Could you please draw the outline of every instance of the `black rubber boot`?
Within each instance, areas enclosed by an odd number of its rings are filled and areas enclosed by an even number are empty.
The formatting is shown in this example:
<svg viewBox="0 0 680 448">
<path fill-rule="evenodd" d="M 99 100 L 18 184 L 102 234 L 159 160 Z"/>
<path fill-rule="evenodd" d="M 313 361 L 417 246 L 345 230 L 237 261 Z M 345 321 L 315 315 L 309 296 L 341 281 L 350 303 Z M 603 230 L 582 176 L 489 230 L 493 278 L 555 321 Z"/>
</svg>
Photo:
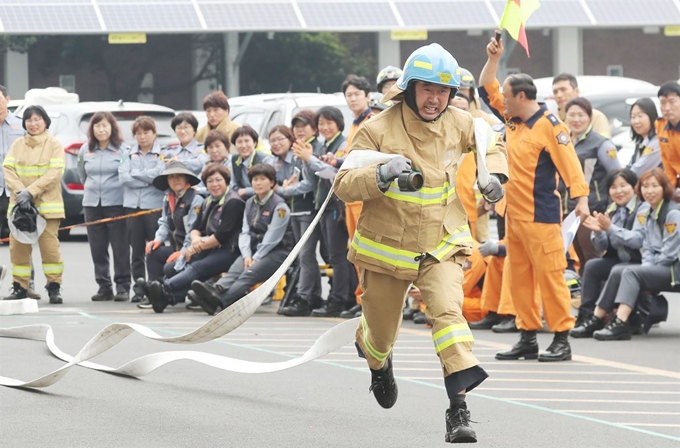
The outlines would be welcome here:
<svg viewBox="0 0 680 448">
<path fill-rule="evenodd" d="M 24 288 L 17 282 L 13 282 L 12 289 L 12 293 L 8 296 L 4 297 L 3 300 L 19 300 L 28 298 L 28 290 Z"/>
<path fill-rule="evenodd" d="M 607 326 L 600 330 L 593 333 L 593 337 L 597 340 L 603 341 L 620 340 L 630 340 L 632 336 L 632 331 L 627 321 L 623 321 L 617 317 L 609 322 Z"/>
<path fill-rule="evenodd" d="M 62 304 L 63 300 L 60 294 L 60 284 L 55 282 L 51 282 L 45 287 L 48 292 L 49 302 L 51 304 Z"/>
<path fill-rule="evenodd" d="M 386 363 L 381 370 L 371 370 L 371 384 L 369 388 L 369 392 L 372 392 L 377 401 L 380 406 L 386 409 L 393 407 L 397 400 L 398 394 L 398 388 L 393 374 L 392 361 L 392 356 L 390 353 Z"/>
<path fill-rule="evenodd" d="M 540 354 L 538 358 L 538 362 L 549 362 L 566 361 L 572 359 L 572 353 L 568 339 L 569 331 L 565 331 L 563 332 L 556 332 L 551 344 L 545 352 Z"/>
<path fill-rule="evenodd" d="M 518 360 L 521 358 L 528 360 L 538 359 L 538 345 L 536 337 L 536 331 L 531 331 L 521 330 L 521 335 L 520 339 L 509 351 L 499 352 L 494 356 L 498 360 Z"/>
<path fill-rule="evenodd" d="M 495 312 L 489 312 L 482 320 L 474 322 L 469 323 L 469 328 L 474 330 L 491 329 L 495 325 L 502 323 L 504 319 L 504 317 L 500 315 Z"/>
<path fill-rule="evenodd" d="M 604 319 L 597 317 L 593 315 L 584 321 L 581 325 L 576 327 L 569 332 L 570 336 L 574 338 L 588 338 L 592 337 L 594 332 L 602 329 L 605 325 Z"/>
<path fill-rule="evenodd" d="M 138 278 L 133 286 L 133 295 L 129 301 L 133 303 L 138 303 L 142 301 L 145 296 L 148 300 L 149 294 L 149 285 L 144 278 Z"/>
<path fill-rule="evenodd" d="M 470 427 L 470 414 L 464 401 L 461 404 L 451 402 L 451 407 L 447 410 L 445 415 L 446 423 L 446 432 L 445 441 L 448 443 L 477 443 L 476 432 Z"/>
</svg>

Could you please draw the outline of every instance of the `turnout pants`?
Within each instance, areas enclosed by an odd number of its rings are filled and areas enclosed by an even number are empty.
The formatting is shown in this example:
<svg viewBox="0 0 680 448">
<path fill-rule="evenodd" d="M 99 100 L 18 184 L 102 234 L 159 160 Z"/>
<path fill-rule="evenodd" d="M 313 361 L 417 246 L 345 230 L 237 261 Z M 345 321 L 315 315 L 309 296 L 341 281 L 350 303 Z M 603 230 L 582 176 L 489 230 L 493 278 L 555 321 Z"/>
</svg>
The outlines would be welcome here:
<svg viewBox="0 0 680 448">
<path fill-rule="evenodd" d="M 318 305 L 322 299 L 321 281 L 316 252 L 316 248 L 321 235 L 321 231 L 318 225 L 313 231 L 310 237 L 302 248 L 299 255 L 299 260 L 300 268 L 297 288 L 297 292 L 301 299 L 306 301 L 311 305 Z M 301 236 L 306 232 L 315 216 L 312 214 L 307 215 L 295 215 L 291 217 L 291 225 L 296 242 L 300 240 Z"/>
<path fill-rule="evenodd" d="M 447 379 L 447 392 L 451 382 L 456 393 L 463 390 L 470 390 L 487 378 L 484 370 L 478 367 L 479 362 L 472 352 L 474 338 L 462 314 L 463 298 L 463 275 L 462 264 L 466 257 L 462 255 L 458 255 L 442 263 L 429 256 L 421 263 L 417 279 L 413 282 L 420 290 L 426 306 L 426 316 L 433 324 L 432 331 L 435 350 L 440 360 L 444 375 Z M 361 322 L 356 333 L 356 342 L 367 361 L 370 369 L 377 370 L 384 366 L 396 341 L 401 323 L 403 305 L 412 281 L 399 279 L 389 275 L 368 270 L 362 267 L 359 272 L 363 289 Z"/>
<path fill-rule="evenodd" d="M 275 249 L 268 254 L 262 259 L 255 262 L 248 270 L 244 270 L 243 256 L 240 256 L 234 261 L 226 275 L 219 280 L 216 285 L 221 287 L 224 292 L 221 297 L 221 300 L 224 308 L 228 307 L 248 294 L 252 287 L 267 280 L 280 266 L 289 254 L 289 251 L 284 249 Z"/>
<path fill-rule="evenodd" d="M 548 326 L 552 332 L 564 332 L 573 328 L 575 319 L 570 313 L 570 294 L 564 276 L 566 261 L 563 241 L 559 224 L 539 223 L 515 220 L 510 215 L 506 218 L 507 230 L 507 245 L 511 296 L 518 316 L 517 325 L 519 329 L 531 331 L 542 329 L 541 312 L 541 302 L 543 306 L 543 313 Z M 537 296 L 539 288 L 542 296 L 542 302 Z"/>
<path fill-rule="evenodd" d="M 43 271 L 46 277 L 47 283 L 55 283 L 62 284 L 62 276 L 64 268 L 61 256 L 58 235 L 58 230 L 61 219 L 46 219 L 46 227 L 44 231 L 40 236 L 38 241 L 42 262 Z M 10 234 L 10 256 L 12 267 L 13 281 L 19 283 L 24 289 L 29 289 L 29 284 L 31 280 L 31 259 L 32 245 L 20 243 Z"/>
<path fill-rule="evenodd" d="M 114 279 L 117 293 L 127 293 L 130 288 L 131 279 L 130 274 L 130 251 L 125 220 L 119 220 L 86 227 L 91 255 L 94 266 L 95 279 L 101 291 L 113 291 L 110 274 L 109 251 L 109 245 L 113 253 Z M 122 206 L 94 207 L 84 207 L 85 223 L 103 219 L 124 215 L 124 210 Z"/>
<path fill-rule="evenodd" d="M 161 216 L 161 211 L 149 214 L 127 219 L 127 228 L 129 239 L 129 243 L 131 250 L 131 268 L 132 276 L 135 280 L 139 278 L 146 278 L 145 257 L 145 251 L 146 243 L 153 240 L 158 226 L 158 220 Z M 143 209 L 133 208 L 125 208 L 125 214 L 131 214 L 143 211 Z"/>
</svg>

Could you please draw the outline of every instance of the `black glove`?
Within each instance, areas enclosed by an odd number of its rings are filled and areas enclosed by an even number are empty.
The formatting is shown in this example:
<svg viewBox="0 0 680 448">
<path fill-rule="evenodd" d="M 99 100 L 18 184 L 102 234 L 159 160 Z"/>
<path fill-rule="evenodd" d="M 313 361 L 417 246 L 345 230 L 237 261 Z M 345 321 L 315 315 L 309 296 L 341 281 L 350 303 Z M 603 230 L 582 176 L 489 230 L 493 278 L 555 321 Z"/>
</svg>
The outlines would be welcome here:
<svg viewBox="0 0 680 448">
<path fill-rule="evenodd" d="M 497 176 L 491 174 L 489 184 L 484 188 L 480 187 L 480 191 L 486 200 L 490 203 L 496 203 L 502 199 L 504 195 L 504 191 L 500 181 Z"/>
<path fill-rule="evenodd" d="M 16 203 L 19 208 L 24 209 L 30 209 L 33 201 L 33 197 L 28 190 L 22 190 L 17 193 L 16 198 Z"/>
<path fill-rule="evenodd" d="M 379 167 L 379 176 L 381 181 L 387 183 L 397 178 L 402 171 L 411 171 L 411 161 L 403 156 L 397 156 Z"/>
</svg>

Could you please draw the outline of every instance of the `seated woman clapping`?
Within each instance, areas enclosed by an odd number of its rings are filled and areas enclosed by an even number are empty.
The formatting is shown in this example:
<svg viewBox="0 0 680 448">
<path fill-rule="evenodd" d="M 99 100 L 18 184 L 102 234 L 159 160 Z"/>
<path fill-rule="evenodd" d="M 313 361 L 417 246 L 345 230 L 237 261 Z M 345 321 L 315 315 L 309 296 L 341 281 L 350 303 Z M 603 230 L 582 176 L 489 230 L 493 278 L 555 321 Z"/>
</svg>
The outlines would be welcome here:
<svg viewBox="0 0 680 448">
<path fill-rule="evenodd" d="M 290 211 L 284 200 L 273 192 L 273 188 L 276 183 L 276 171 L 271 165 L 258 164 L 249 169 L 248 176 L 255 194 L 246 203 L 239 243 L 241 255 L 231 266 L 227 274 L 218 281 L 215 286 L 199 281 L 193 281 L 189 298 L 199 304 L 210 315 L 231 305 L 243 297 L 257 284 L 265 281 L 278 269 L 294 246 L 294 237 L 290 224 Z"/>
<path fill-rule="evenodd" d="M 637 219 L 644 223 L 644 240 L 642 250 L 642 263 L 638 265 L 631 265 L 622 270 L 613 270 L 608 279 L 593 315 L 586 325 L 597 329 L 592 336 L 598 340 L 629 340 L 632 333 L 628 321 L 635 306 L 639 295 L 646 290 L 661 291 L 671 290 L 680 271 L 678 256 L 680 249 L 680 207 L 672 201 L 674 191 L 668 178 L 660 167 L 646 172 L 641 176 L 636 188 L 638 198 L 646 201 L 649 207 L 646 211 L 638 211 Z M 616 316 L 604 327 L 604 316 L 618 305 Z"/>
<path fill-rule="evenodd" d="M 596 250 L 604 253 L 604 257 L 591 259 L 586 262 L 582 279 L 582 300 L 579 310 L 576 326 L 569 334 L 574 338 L 592 337 L 592 332 L 598 329 L 588 325 L 587 321 L 597 325 L 597 321 L 590 319 L 603 289 L 602 284 L 606 281 L 613 269 L 622 270 L 633 264 L 641 264 L 641 249 L 644 238 L 644 225 L 637 217 L 647 211 L 649 206 L 636 196 L 635 189 L 638 179 L 637 175 L 630 169 L 620 169 L 611 173 L 605 181 L 611 202 L 606 213 L 595 212 L 584 221 L 583 225 L 591 231 L 591 240 Z"/>
</svg>

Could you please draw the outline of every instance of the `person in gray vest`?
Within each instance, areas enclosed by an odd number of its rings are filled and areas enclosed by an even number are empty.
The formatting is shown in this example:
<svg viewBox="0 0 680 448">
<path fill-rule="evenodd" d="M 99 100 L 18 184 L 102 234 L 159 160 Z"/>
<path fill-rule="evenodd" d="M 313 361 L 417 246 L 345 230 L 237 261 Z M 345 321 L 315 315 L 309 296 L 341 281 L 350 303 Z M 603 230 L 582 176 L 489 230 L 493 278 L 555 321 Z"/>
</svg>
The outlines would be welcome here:
<svg viewBox="0 0 680 448">
<path fill-rule="evenodd" d="M 324 306 L 313 310 L 311 315 L 317 317 L 338 317 L 345 310 L 355 305 L 356 301 L 354 294 L 356 287 L 356 278 L 353 267 L 347 259 L 347 248 L 349 239 L 347 227 L 344 219 L 345 211 L 345 206 L 334 194 L 325 210 L 320 223 L 322 237 L 327 246 L 329 261 L 333 269 L 333 281 L 330 295 Z M 316 117 L 317 125 L 325 141 L 322 150 L 322 154 L 319 158 L 313 154 L 311 146 L 295 144 L 293 148 L 296 155 L 305 162 L 304 168 L 306 175 L 313 178 L 315 183 L 314 197 L 316 210 L 318 211 L 332 188 L 332 181 L 326 178 L 319 177 L 315 173 L 336 169 L 340 167 L 343 159 L 336 157 L 336 153 L 345 153 L 346 137 L 341 133 L 344 129 L 344 120 L 340 110 L 331 106 L 325 106 L 318 111 Z"/>
<path fill-rule="evenodd" d="M 602 290 L 602 284 L 606 281 L 613 269 L 622 270 L 633 264 L 641 264 L 641 249 L 644 238 L 644 225 L 637 217 L 649 210 L 649 205 L 638 198 L 635 193 L 638 176 L 630 169 L 622 169 L 612 172 L 606 180 L 612 202 L 605 215 L 596 212 L 585 220 L 584 226 L 590 229 L 594 247 L 600 251 L 605 252 L 603 257 L 589 260 L 586 264 L 582 281 L 581 302 L 575 327 L 569 334 L 575 338 L 591 337 L 595 329 L 586 325 L 592 315 Z"/>
<path fill-rule="evenodd" d="M 280 125 L 273 128 L 268 136 L 272 152 L 276 158 L 275 165 L 277 180 L 275 187 L 275 192 L 284 198 L 291 212 L 291 226 L 296 243 L 307 230 L 316 215 L 315 210 L 313 193 L 314 187 L 313 179 L 307 176 L 304 171 L 303 161 L 294 155 L 291 149 L 295 139 L 291 130 L 286 125 Z M 299 279 L 297 285 L 297 290 L 290 305 L 283 308 L 281 314 L 288 316 L 296 316 L 309 315 L 312 309 L 322 305 L 321 282 L 316 252 L 316 248 L 321 230 L 317 227 L 301 250 L 299 257 Z"/>
<path fill-rule="evenodd" d="M 593 130 L 592 121 L 593 108 L 589 101 L 582 97 L 576 97 L 568 102 L 565 107 L 566 118 L 565 122 L 571 131 L 572 140 L 578 157 L 585 175 L 585 179 L 589 186 L 588 206 L 591 212 L 605 213 L 608 202 L 608 192 L 606 186 L 606 177 L 608 173 L 621 168 L 618 158 L 617 148 L 611 140 Z M 590 239 L 590 229 L 582 225 L 578 229 L 574 242 L 574 246 L 580 261 L 580 273 L 582 277 L 584 268 L 588 260 L 601 256 L 601 252 L 595 250 Z M 572 211 L 576 205 L 576 200 L 570 200 L 568 204 L 568 212 Z"/>
<path fill-rule="evenodd" d="M 202 179 L 211 195 L 203 201 L 189 235 L 191 242 L 183 254 L 187 263 L 185 268 L 177 274 L 162 281 L 151 281 L 148 286 L 148 297 L 155 312 L 162 313 L 167 306 L 183 302 L 193 281 L 198 280 L 204 281 L 227 271 L 239 255 L 239 235 L 244 214 L 245 203 L 238 194 L 229 188 L 230 174 L 224 166 L 217 164 L 210 164 L 203 170 Z"/>
<path fill-rule="evenodd" d="M 179 112 L 171 121 L 171 126 L 179 141 L 178 145 L 164 148 L 163 161 L 167 166 L 174 161 L 179 161 L 183 162 L 187 169 L 191 171 L 198 176 L 204 168 L 205 162 L 203 147 L 195 138 L 198 127 L 198 122 L 195 116 L 189 112 Z"/>
<path fill-rule="evenodd" d="M 586 324 L 589 328 L 594 328 L 593 337 L 598 340 L 630 340 L 632 334 L 629 319 L 636 305 L 637 299 L 642 291 L 651 290 L 657 292 L 674 290 L 680 278 L 680 262 L 678 258 L 680 251 L 680 208 L 673 200 L 674 188 L 662 168 L 656 168 L 643 174 L 637 183 L 636 191 L 640 200 L 645 200 L 649 207 L 646 211 L 638 212 L 637 218 L 644 222 L 645 235 L 642 250 L 642 264 L 632 265 L 620 270 L 613 269 L 603 290 L 592 317 Z M 604 316 L 618 304 L 616 315 L 605 327 Z"/>
<path fill-rule="evenodd" d="M 153 186 L 166 193 L 163 204 L 162 215 L 158 222 L 158 229 L 153 240 L 146 245 L 146 260 L 149 281 L 162 281 L 164 276 L 171 277 L 186 267 L 186 261 L 182 254 L 189 248 L 191 241 L 189 232 L 197 218 L 203 199 L 193 187 L 200 182 L 199 178 L 180 161 L 174 161 L 168 165 L 163 173 L 154 179 Z M 151 303 L 147 296 L 138 304 L 138 308 L 151 308 Z M 146 281 L 142 277 L 136 282 L 143 290 L 147 287 Z"/>
<path fill-rule="evenodd" d="M 124 215 L 123 202 L 123 187 L 120 182 L 118 169 L 122 158 L 130 149 L 123 139 L 115 117 L 109 112 L 96 112 L 90 120 L 87 132 L 88 141 L 80 148 L 77 158 L 77 168 L 80 179 L 84 186 L 82 204 L 86 223 L 103 219 Z M 95 279 L 99 287 L 98 292 L 91 297 L 92 301 L 128 301 L 131 281 L 130 266 L 130 249 L 125 219 L 106 223 L 88 226 L 87 230 L 89 245 L 95 273 Z M 112 251 L 116 293 L 114 297 L 110 273 L 109 246 Z"/>
<path fill-rule="evenodd" d="M 210 315 L 228 307 L 245 296 L 256 284 L 266 281 L 279 268 L 294 246 L 294 237 L 290 224 L 290 210 L 283 199 L 273 192 L 273 188 L 276 183 L 276 171 L 271 165 L 257 164 L 250 169 L 248 174 L 255 193 L 246 203 L 239 243 L 241 255 L 231 266 L 227 274 L 214 285 L 199 281 L 194 281 L 191 286 L 190 298 L 198 303 Z"/>
<path fill-rule="evenodd" d="M 639 98 L 631 107 L 630 115 L 631 131 L 631 135 L 632 139 L 635 144 L 635 149 L 627 167 L 631 169 L 637 176 L 641 176 L 644 172 L 657 167 L 662 167 L 659 139 L 656 134 L 655 125 L 658 115 L 656 105 L 652 99 L 648 98 Z"/>
<path fill-rule="evenodd" d="M 132 126 L 132 131 L 137 142 L 128 154 L 124 154 L 119 169 L 119 179 L 124 188 L 123 204 L 126 214 L 130 214 L 162 208 L 164 193 L 153 186 L 152 182 L 165 168 L 162 158 L 163 153 L 156 137 L 156 126 L 154 120 L 146 115 L 136 118 Z M 145 278 L 145 250 L 147 242 L 153 240 L 161 213 L 159 211 L 127 219 L 127 228 L 131 253 L 131 267 L 132 277 L 136 279 Z M 139 302 L 144 296 L 144 292 L 135 285 L 131 302 Z"/>
<path fill-rule="evenodd" d="M 231 139 L 232 144 L 236 149 L 239 155 L 232 157 L 231 164 L 232 179 L 230 185 L 230 189 L 238 193 L 240 197 L 245 200 L 251 197 L 255 194 L 250 182 L 248 172 L 255 165 L 263 163 L 273 166 L 274 160 L 272 156 L 265 153 L 266 152 L 256 150 L 259 140 L 258 134 L 253 128 L 248 125 L 244 125 L 233 132 Z"/>
</svg>

